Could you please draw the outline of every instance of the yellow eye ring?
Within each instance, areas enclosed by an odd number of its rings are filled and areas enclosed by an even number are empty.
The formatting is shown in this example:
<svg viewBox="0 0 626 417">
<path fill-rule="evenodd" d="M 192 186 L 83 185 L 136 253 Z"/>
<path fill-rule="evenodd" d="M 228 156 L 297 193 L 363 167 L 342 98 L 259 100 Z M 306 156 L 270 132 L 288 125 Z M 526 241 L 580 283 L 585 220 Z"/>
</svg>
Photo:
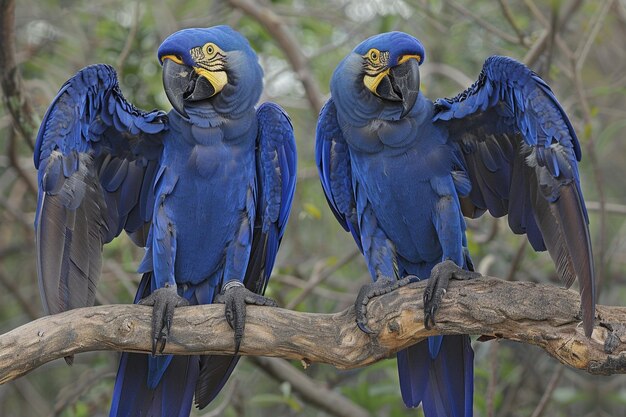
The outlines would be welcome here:
<svg viewBox="0 0 626 417">
<path fill-rule="evenodd" d="M 379 56 L 379 55 L 378 51 L 374 50 L 371 50 L 369 54 L 371 60 L 376 61 L 378 60 Z"/>
<path fill-rule="evenodd" d="M 217 51 L 217 50 L 216 46 L 212 43 L 208 43 L 204 45 L 203 50 L 207 58 L 211 58 L 216 55 Z"/>
</svg>

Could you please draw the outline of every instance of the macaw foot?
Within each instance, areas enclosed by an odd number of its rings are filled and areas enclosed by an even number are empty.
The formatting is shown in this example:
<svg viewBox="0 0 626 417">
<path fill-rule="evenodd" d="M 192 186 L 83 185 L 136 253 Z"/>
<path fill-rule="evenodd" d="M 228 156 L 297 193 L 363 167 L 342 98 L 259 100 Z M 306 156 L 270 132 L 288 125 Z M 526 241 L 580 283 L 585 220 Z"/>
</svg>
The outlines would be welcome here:
<svg viewBox="0 0 626 417">
<path fill-rule="evenodd" d="M 276 301 L 253 292 L 249 290 L 238 280 L 230 280 L 222 287 L 222 291 L 217 295 L 214 302 L 221 304 L 225 304 L 225 316 L 228 323 L 234 331 L 235 349 L 235 355 L 239 350 L 244 333 L 246 314 L 246 304 L 253 305 L 275 307 L 277 306 Z"/>
<path fill-rule="evenodd" d="M 464 270 L 458 266 L 451 260 L 447 260 L 438 264 L 433 268 L 423 295 L 424 307 L 424 325 L 427 330 L 436 325 L 435 318 L 435 314 L 439 307 L 451 279 L 464 280 L 479 278 L 481 274 L 476 272 Z"/>
<path fill-rule="evenodd" d="M 159 345 L 159 353 L 163 352 L 169 335 L 175 308 L 189 305 L 189 301 L 178 295 L 176 287 L 167 285 L 163 288 L 159 288 L 146 297 L 140 300 L 138 304 L 142 305 L 153 306 L 152 321 L 152 355 L 155 356 L 157 349 L 157 345 Z"/>
<path fill-rule="evenodd" d="M 366 313 L 367 305 L 372 298 L 389 293 L 410 283 L 419 281 L 418 277 L 410 275 L 398 280 L 385 277 L 381 277 L 375 282 L 363 286 L 358 293 L 355 304 L 356 321 L 359 328 L 364 332 L 370 334 L 376 333 L 367 326 L 367 318 Z"/>
</svg>

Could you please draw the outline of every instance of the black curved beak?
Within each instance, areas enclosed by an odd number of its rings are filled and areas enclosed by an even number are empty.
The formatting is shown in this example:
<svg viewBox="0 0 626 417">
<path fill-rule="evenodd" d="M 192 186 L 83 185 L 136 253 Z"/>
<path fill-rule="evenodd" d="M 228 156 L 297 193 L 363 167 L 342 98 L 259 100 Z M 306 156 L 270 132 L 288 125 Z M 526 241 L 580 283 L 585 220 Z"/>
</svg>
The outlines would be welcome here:
<svg viewBox="0 0 626 417">
<path fill-rule="evenodd" d="M 186 65 L 177 63 L 169 59 L 165 59 L 163 63 L 163 79 L 164 89 L 169 100 L 176 111 L 186 118 L 189 118 L 184 108 L 185 102 L 195 102 L 205 100 L 211 98 L 215 93 L 215 87 L 204 77 L 198 75 L 194 69 Z"/>
<path fill-rule="evenodd" d="M 188 92 L 193 81 L 194 73 L 193 69 L 188 66 L 179 64 L 169 59 L 165 59 L 163 63 L 163 83 L 165 92 L 169 101 L 177 112 L 186 118 L 188 118 L 188 116 L 184 109 L 184 98 L 186 93 Z"/>
<path fill-rule="evenodd" d="M 391 101 L 402 103 L 402 109 L 401 118 L 405 116 L 414 106 L 419 94 L 420 81 L 419 64 L 416 59 L 408 59 L 407 61 L 390 69 L 389 74 L 381 80 L 377 89 L 377 94 L 382 98 Z"/>
</svg>

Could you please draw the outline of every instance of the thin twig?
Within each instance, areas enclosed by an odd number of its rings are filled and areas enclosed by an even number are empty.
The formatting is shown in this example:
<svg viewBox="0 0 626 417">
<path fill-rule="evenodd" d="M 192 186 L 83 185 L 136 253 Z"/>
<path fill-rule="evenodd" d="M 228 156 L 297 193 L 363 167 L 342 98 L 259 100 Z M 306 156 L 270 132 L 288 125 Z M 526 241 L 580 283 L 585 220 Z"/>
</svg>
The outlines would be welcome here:
<svg viewBox="0 0 626 417">
<path fill-rule="evenodd" d="M 0 283 L 13 297 L 15 301 L 19 304 L 30 320 L 33 320 L 37 318 L 41 315 L 39 311 L 34 307 L 32 301 L 25 298 L 22 294 L 18 285 L 6 275 L 4 269 L 0 266 Z"/>
<path fill-rule="evenodd" d="M 13 384 L 13 386 L 23 399 L 23 404 L 29 404 L 31 410 L 35 412 L 35 416 L 30 417 L 41 416 L 45 416 L 48 409 L 49 409 L 49 405 L 34 385 L 27 379 L 22 379 Z"/>
<path fill-rule="evenodd" d="M 75 404 L 82 396 L 96 385 L 107 379 L 114 378 L 116 373 L 106 369 L 97 371 L 89 367 L 83 374 L 79 376 L 75 383 L 67 386 L 59 394 L 53 409 L 49 415 L 49 417 L 58 417 L 71 406 Z"/>
<path fill-rule="evenodd" d="M 0 0 L 0 83 L 2 87 L 3 95 L 3 103 L 11 116 L 13 121 L 13 128 L 20 133 L 21 136 L 32 150 L 34 146 L 32 139 L 36 130 L 36 125 L 33 111 L 31 105 L 25 97 L 21 74 L 17 65 L 16 56 L 15 33 L 15 0 Z"/>
<path fill-rule="evenodd" d="M 504 31 L 493 25 L 478 15 L 472 12 L 460 4 L 454 1 L 447 0 L 445 3 L 450 7 L 460 14 L 475 21 L 479 25 L 484 29 L 489 32 L 505 41 L 515 44 L 519 41 L 517 36 L 512 35 Z"/>
<path fill-rule="evenodd" d="M 558 366 L 553 373 L 551 378 L 537 406 L 530 417 L 540 417 L 543 413 L 547 405 L 551 399 L 552 395 L 554 391 L 557 387 L 562 374 L 564 369 L 562 366 Z"/>
<path fill-rule="evenodd" d="M 354 301 L 354 296 L 348 293 L 336 291 L 319 286 L 313 288 L 312 293 L 327 300 L 331 300 L 343 303 L 349 303 Z M 309 281 L 300 278 L 295 276 L 283 274 L 272 274 L 271 278 L 273 283 L 279 283 L 301 289 L 307 288 Z"/>
<path fill-rule="evenodd" d="M 523 62 L 530 67 L 533 67 L 548 46 L 548 42 L 552 35 L 552 31 L 559 32 L 564 25 L 564 22 L 568 22 L 576 11 L 579 9 L 583 2 L 582 0 L 573 0 L 567 4 L 556 25 L 550 25 L 549 21 L 544 17 L 546 29 L 535 43 L 531 47 L 523 59 Z"/>
<path fill-rule="evenodd" d="M 335 391 L 327 389 L 321 384 L 313 380 L 303 373 L 297 370 L 286 361 L 278 358 L 256 357 L 252 357 L 250 360 L 276 380 L 289 382 L 293 389 L 297 391 L 302 399 L 308 403 L 336 417 L 369 417 L 369 412 Z"/>
<path fill-rule="evenodd" d="M 438 74 L 446 77 L 457 83 L 457 84 L 463 88 L 466 88 L 475 81 L 458 69 L 450 65 L 442 63 L 436 62 L 431 62 L 424 66 L 424 76 L 426 76 L 434 74 Z"/>
<path fill-rule="evenodd" d="M 247 0 L 227 0 L 232 6 L 239 9 L 259 22 L 276 41 L 290 63 L 293 69 L 304 88 L 306 95 L 313 110 L 318 113 L 322 106 L 324 101 L 319 88 L 310 68 L 306 57 L 303 53 L 298 41 L 288 29 L 284 21 L 267 6 L 262 6 Z"/>
<path fill-rule="evenodd" d="M 137 35 L 140 17 L 140 2 L 135 0 L 134 5 L 133 16 L 131 26 L 128 35 L 127 35 L 125 44 L 117 60 L 116 65 L 119 80 L 123 78 L 124 69 L 124 65 L 127 58 L 131 51 Z"/>
<path fill-rule="evenodd" d="M 533 15 L 544 27 L 548 27 L 549 26 L 549 22 L 542 13 L 534 2 L 533 0 L 524 0 L 524 2 L 529 9 L 530 11 Z"/>
<path fill-rule="evenodd" d="M 526 36 L 516 22 L 512 12 L 508 3 L 506 0 L 498 0 L 501 7 L 503 14 L 510 25 L 517 35 L 519 40 L 519 44 L 523 46 L 527 46 Z"/>
<path fill-rule="evenodd" d="M 355 249 L 333 264 L 312 275 L 307 284 L 300 293 L 289 302 L 286 307 L 288 309 L 293 309 L 305 299 L 314 288 L 327 279 L 336 271 L 350 262 L 358 256 L 360 252 L 356 249 Z"/>
<path fill-rule="evenodd" d="M 591 109 L 583 86 L 582 73 L 586 60 L 607 16 L 613 1 L 614 0 L 607 0 L 594 18 L 589 35 L 583 38 L 584 39 L 576 50 L 575 54 L 576 58 L 572 59 L 572 65 L 574 69 L 574 78 L 576 91 L 581 105 L 585 126 L 592 126 L 592 118 Z M 585 147 L 594 173 L 594 178 L 600 206 L 599 233 L 596 255 L 598 260 L 596 264 L 597 292 L 601 290 L 601 282 L 603 278 L 605 267 L 607 225 L 606 206 L 606 195 L 604 187 L 604 176 L 596 151 L 593 135 L 589 135 L 588 140 Z"/>
<path fill-rule="evenodd" d="M 528 241 L 526 238 L 522 238 L 520 243 L 513 259 L 510 266 L 509 271 L 506 277 L 506 281 L 510 281 L 514 280 L 515 276 L 524 257 L 525 251 Z"/>
<path fill-rule="evenodd" d="M 486 407 L 487 417 L 493 417 L 495 414 L 495 395 L 497 386 L 498 368 L 498 352 L 500 344 L 496 341 L 491 343 L 489 348 L 490 366 L 490 371 L 487 389 L 486 398 Z"/>
<path fill-rule="evenodd" d="M 604 210 L 605 213 L 610 214 L 622 215 L 626 215 L 626 205 L 622 204 L 610 203 L 604 203 L 604 209 L 600 202 L 594 201 L 586 201 L 585 203 L 587 210 L 592 211 L 599 211 Z"/>
</svg>

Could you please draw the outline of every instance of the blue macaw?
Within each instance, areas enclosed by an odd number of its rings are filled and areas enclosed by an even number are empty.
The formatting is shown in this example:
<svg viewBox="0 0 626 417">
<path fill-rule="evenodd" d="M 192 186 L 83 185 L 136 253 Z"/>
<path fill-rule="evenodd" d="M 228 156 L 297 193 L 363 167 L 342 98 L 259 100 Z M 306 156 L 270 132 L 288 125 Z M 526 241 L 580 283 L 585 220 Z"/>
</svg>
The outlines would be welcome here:
<svg viewBox="0 0 626 417">
<path fill-rule="evenodd" d="M 39 195 L 35 224 L 39 282 L 45 310 L 51 314 L 93 304 L 102 262 L 102 247 L 125 230 L 136 244 L 147 249 L 138 271 L 144 274 L 134 301 L 153 306 L 152 355 L 122 353 L 112 401 L 110 416 L 189 416 L 193 395 L 200 409 L 208 404 L 223 386 L 237 362 L 239 356 L 153 356 L 157 349 L 163 352 L 175 307 L 188 304 L 225 303 L 226 318 L 234 330 L 237 350 L 243 334 L 246 304 L 274 305 L 273 300 L 263 297 L 290 211 L 296 180 L 296 151 L 292 125 L 286 113 L 274 103 L 265 103 L 254 109 L 261 94 L 263 74 L 256 55 L 243 35 L 224 25 L 208 28 L 182 30 L 169 36 L 158 49 L 158 59 L 162 63 L 164 90 L 174 109 L 167 114 L 157 110 L 147 112 L 136 108 L 122 96 L 114 69 L 107 65 L 92 65 L 81 70 L 63 85 L 44 117 L 38 134 L 34 159 L 38 171 Z"/>
<path fill-rule="evenodd" d="M 429 101 L 420 91 L 419 65 L 424 62 L 425 52 L 421 42 L 406 33 L 392 32 L 376 35 L 362 42 L 337 66 L 330 83 L 331 96 L 319 115 L 316 143 L 316 160 L 325 196 L 340 225 L 352 233 L 365 258 L 374 282 L 363 288 L 357 299 L 357 322 L 364 331 L 369 331 L 365 311 L 368 299 L 420 278 L 430 278 L 424 293 L 425 326 L 435 325 L 435 314 L 450 279 L 466 279 L 476 277 L 467 248 L 464 215 L 474 219 L 487 211 L 498 218 L 506 214 L 513 233 L 526 234 L 535 251 L 548 250 L 555 262 L 558 273 L 567 286 L 579 277 L 584 331 L 588 337 L 594 328 L 595 284 L 587 215 L 581 192 L 577 162 L 581 156 L 578 140 L 567 116 L 547 84 L 526 66 L 508 57 L 494 56 L 487 59 L 476 83 L 454 98 Z M 397 353 L 402 398 L 409 408 L 422 404 L 426 416 L 472 416 L 473 354 L 468 335 L 433 337 Z"/>
</svg>

